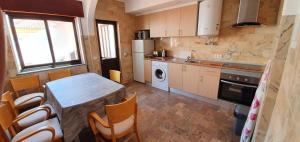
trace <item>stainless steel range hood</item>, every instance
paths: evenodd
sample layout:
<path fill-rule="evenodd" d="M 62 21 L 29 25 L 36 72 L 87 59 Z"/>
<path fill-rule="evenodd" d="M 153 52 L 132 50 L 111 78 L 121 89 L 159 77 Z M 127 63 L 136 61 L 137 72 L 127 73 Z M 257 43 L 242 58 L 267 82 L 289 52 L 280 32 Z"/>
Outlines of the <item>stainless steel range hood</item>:
<path fill-rule="evenodd" d="M 237 23 L 233 25 L 234 27 L 249 26 L 255 25 L 256 26 L 261 25 L 261 24 L 257 22 L 258 17 L 259 9 L 260 0 L 240 0 L 239 12 L 238 14 Z"/>

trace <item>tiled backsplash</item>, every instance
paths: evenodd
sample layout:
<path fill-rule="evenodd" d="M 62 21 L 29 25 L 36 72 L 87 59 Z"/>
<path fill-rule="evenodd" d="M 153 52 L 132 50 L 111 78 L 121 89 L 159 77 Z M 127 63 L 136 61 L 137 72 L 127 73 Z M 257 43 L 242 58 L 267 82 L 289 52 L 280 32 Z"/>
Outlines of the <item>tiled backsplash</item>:
<path fill-rule="evenodd" d="M 266 0 L 262 0 L 260 6 L 260 11 L 258 21 L 264 25 L 257 27 L 253 27 L 233 28 L 232 26 L 236 21 L 238 10 L 239 0 L 224 0 L 222 15 L 220 35 L 215 38 L 217 45 L 205 45 L 208 39 L 201 37 L 176 37 L 157 39 L 155 40 L 157 49 L 166 49 L 169 55 L 177 57 L 184 58 L 193 50 L 195 51 L 194 58 L 201 59 L 218 60 L 223 61 L 238 62 L 256 64 L 265 64 L 269 58 L 273 55 L 274 51 L 275 38 L 277 29 L 278 29 L 277 22 L 277 17 L 280 5 L 280 1 Z"/>

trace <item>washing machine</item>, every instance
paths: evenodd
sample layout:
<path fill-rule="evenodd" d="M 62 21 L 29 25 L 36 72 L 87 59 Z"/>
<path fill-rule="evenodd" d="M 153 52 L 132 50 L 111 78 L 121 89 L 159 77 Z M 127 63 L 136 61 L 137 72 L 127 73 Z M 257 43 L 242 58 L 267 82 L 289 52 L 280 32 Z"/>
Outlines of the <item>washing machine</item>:
<path fill-rule="evenodd" d="M 152 63 L 152 85 L 153 87 L 167 91 L 169 91 L 168 84 L 168 64 L 166 62 L 154 61 Z"/>

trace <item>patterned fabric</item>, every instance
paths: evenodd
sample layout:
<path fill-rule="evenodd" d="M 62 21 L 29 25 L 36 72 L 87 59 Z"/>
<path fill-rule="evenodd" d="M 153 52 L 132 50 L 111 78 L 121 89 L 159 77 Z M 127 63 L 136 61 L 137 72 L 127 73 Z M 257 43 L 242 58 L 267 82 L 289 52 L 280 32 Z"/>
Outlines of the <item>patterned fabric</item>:
<path fill-rule="evenodd" d="M 241 135 L 240 142 L 247 142 L 251 141 L 251 137 L 253 133 L 257 118 L 261 103 L 263 98 L 264 98 L 267 88 L 267 83 L 269 78 L 271 65 L 271 60 L 269 60 L 267 64 L 261 79 L 258 87 L 256 91 L 256 93 L 250 109 L 246 122 Z"/>

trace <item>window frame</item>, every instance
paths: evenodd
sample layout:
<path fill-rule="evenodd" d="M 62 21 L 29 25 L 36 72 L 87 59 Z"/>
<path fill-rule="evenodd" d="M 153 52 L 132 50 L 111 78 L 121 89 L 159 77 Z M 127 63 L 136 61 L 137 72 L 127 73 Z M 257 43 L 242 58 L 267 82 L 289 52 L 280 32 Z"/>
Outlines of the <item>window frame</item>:
<path fill-rule="evenodd" d="M 7 12 L 9 22 L 11 29 L 11 31 L 15 45 L 16 50 L 18 58 L 21 68 L 21 70 L 33 68 L 38 67 L 42 67 L 49 66 L 53 68 L 55 68 L 62 65 L 73 65 L 82 64 L 82 57 L 80 48 L 79 44 L 78 33 L 76 26 L 76 21 L 75 17 L 56 16 L 48 15 L 33 14 L 23 13 L 19 13 Z M 14 19 L 35 20 L 40 20 L 44 22 L 47 38 L 50 50 L 51 57 L 52 59 L 52 63 L 40 64 L 26 66 L 24 62 L 19 43 L 15 26 L 13 21 Z M 68 22 L 72 22 L 73 29 L 74 33 L 78 58 L 77 60 L 66 61 L 62 62 L 57 62 L 55 61 L 55 57 L 54 50 L 51 37 L 50 31 L 47 20 L 57 21 Z"/>

